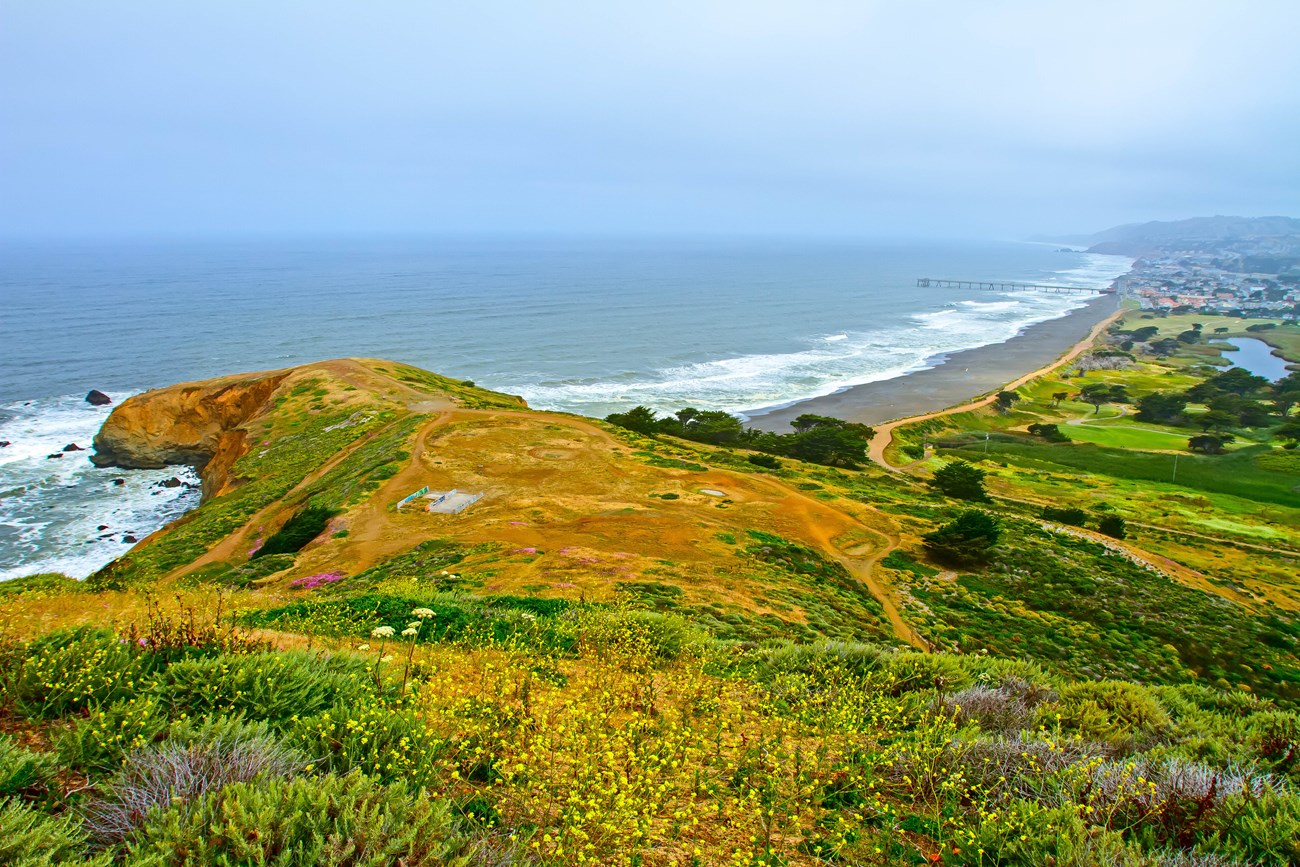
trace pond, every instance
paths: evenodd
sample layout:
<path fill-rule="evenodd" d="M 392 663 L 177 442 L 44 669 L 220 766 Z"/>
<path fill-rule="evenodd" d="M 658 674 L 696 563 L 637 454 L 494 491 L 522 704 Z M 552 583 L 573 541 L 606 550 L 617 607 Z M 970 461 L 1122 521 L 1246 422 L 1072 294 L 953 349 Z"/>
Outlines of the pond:
<path fill-rule="evenodd" d="M 1237 347 L 1237 351 L 1225 351 L 1222 356 L 1234 366 L 1242 368 L 1255 375 L 1261 376 L 1273 383 L 1288 375 L 1287 362 L 1282 358 L 1272 354 L 1273 350 L 1266 342 L 1253 338 L 1235 338 L 1225 338 L 1225 341 Z"/>

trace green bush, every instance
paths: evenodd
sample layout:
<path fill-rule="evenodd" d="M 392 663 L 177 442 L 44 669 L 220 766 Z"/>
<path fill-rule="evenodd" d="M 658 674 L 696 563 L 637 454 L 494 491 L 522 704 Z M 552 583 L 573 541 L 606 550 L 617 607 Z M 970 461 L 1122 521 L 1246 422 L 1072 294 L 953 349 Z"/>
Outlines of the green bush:
<path fill-rule="evenodd" d="M 340 702 L 357 702 L 368 692 L 366 663 L 352 657 L 337 656 L 326 659 L 298 651 L 276 653 L 228 654 L 206 659 L 184 660 L 169 667 L 157 680 L 153 693 L 177 716 L 183 713 L 192 716 L 241 713 L 250 719 L 281 723 L 293 717 L 318 713 Z"/>
<path fill-rule="evenodd" d="M 588 646 L 601 650 L 612 648 L 630 650 L 651 659 L 666 660 L 677 658 L 689 645 L 702 643 L 703 635 L 695 631 L 687 620 L 677 615 L 645 610 L 625 610 L 627 611 L 594 612 L 584 620 L 581 630 L 581 641 Z"/>
<path fill-rule="evenodd" d="M 771 470 L 779 470 L 782 466 L 781 462 L 775 457 L 770 455 L 760 453 L 748 455 L 746 459 L 748 463 Z"/>
<path fill-rule="evenodd" d="M 1233 820 L 1218 836 L 1218 851 L 1227 856 L 1271 867 L 1289 867 L 1300 863 L 1300 797 L 1293 792 L 1269 788 L 1260 796 L 1236 795 L 1224 811 L 1234 816 Z"/>
<path fill-rule="evenodd" d="M 929 483 L 933 488 L 950 497 L 971 501 L 984 502 L 989 500 L 984 480 L 987 474 L 984 470 L 962 460 L 955 460 L 938 469 Z"/>
<path fill-rule="evenodd" d="M 1068 525 L 1082 527 L 1086 525 L 1088 516 L 1086 511 L 1077 507 L 1069 507 L 1061 508 L 1049 506 L 1043 506 L 1041 517 L 1046 520 Z"/>
<path fill-rule="evenodd" d="M 181 737 L 132 752 L 112 778 L 98 786 L 94 794 L 81 808 L 85 830 L 99 846 L 117 845 L 132 837 L 151 812 L 172 808 L 181 810 L 209 793 L 236 782 L 266 781 L 291 777 L 303 769 L 308 757 L 273 737 L 268 726 L 249 725 L 239 720 L 224 719 L 186 728 Z"/>
<path fill-rule="evenodd" d="M 229 784 L 190 805 L 152 813 L 132 843 L 126 863 L 130 867 L 230 867 L 237 865 L 275 865 L 279 867 L 380 867 L 394 864 L 422 867 L 460 863 L 470 845 L 458 829 L 447 803 L 413 795 L 404 785 L 385 786 L 361 774 Z"/>
<path fill-rule="evenodd" d="M 954 520 L 944 524 L 939 528 L 923 537 L 926 550 L 935 559 L 948 564 L 960 566 L 980 563 L 988 559 L 992 550 L 998 543 L 1002 534 L 1001 523 L 997 517 L 983 510 L 969 509 L 964 511 Z"/>
<path fill-rule="evenodd" d="M 77 820 L 67 816 L 55 817 L 44 814 L 16 801 L 2 801 L 0 805 L 0 864 L 10 867 L 106 867 L 112 863 L 112 856 L 106 853 L 92 857 L 87 854 L 86 837 Z"/>
<path fill-rule="evenodd" d="M 276 555 L 296 553 L 324 531 L 329 521 L 337 512 L 332 509 L 313 505 L 305 508 L 296 513 L 254 553 L 253 558 L 260 558 Z"/>
<path fill-rule="evenodd" d="M 0 734 L 0 799 L 15 797 L 33 798 L 42 795 L 55 775 L 57 766 L 54 756 L 27 750 L 6 736 Z"/>
<path fill-rule="evenodd" d="M 887 656 L 885 669 L 893 680 L 893 692 L 899 693 L 933 689 L 940 690 L 960 689 L 970 684 L 972 679 L 961 658 L 953 655 L 909 651 Z"/>
<path fill-rule="evenodd" d="M 785 643 L 763 647 L 755 653 L 752 672 L 756 679 L 764 682 L 782 674 L 820 675 L 835 670 L 842 670 L 859 677 L 864 677 L 884 666 L 893 652 L 888 648 L 868 643 L 832 640 L 806 644 Z"/>
<path fill-rule="evenodd" d="M 52 632 L 28 645 L 17 672 L 13 674 L 7 690 L 19 712 L 28 717 L 52 718 L 86 710 L 132 694 L 157 661 L 146 655 L 134 652 L 133 647 L 105 632 L 80 629 Z"/>
<path fill-rule="evenodd" d="M 1126 522 L 1124 518 L 1116 515 L 1106 515 L 1099 520 L 1098 529 L 1101 533 L 1121 540 L 1126 538 Z"/>
<path fill-rule="evenodd" d="M 286 734 L 288 741 L 311 757 L 314 763 L 324 770 L 342 774 L 356 770 L 387 783 L 401 781 L 415 788 L 429 788 L 440 781 L 437 759 L 445 743 L 431 731 L 424 719 L 411 709 L 370 706 L 363 708 L 337 707 L 327 712 L 298 720 Z"/>
<path fill-rule="evenodd" d="M 63 763 L 78 770 L 105 772 L 115 769 L 130 751 L 156 741 L 168 727 L 168 709 L 161 700 L 149 693 L 114 702 L 106 707 L 96 708 L 64 733 L 58 741 L 58 755 Z"/>
<path fill-rule="evenodd" d="M 1078 682 L 1062 688 L 1058 702 L 1043 706 L 1041 720 L 1050 726 L 1058 718 L 1063 729 L 1076 733 L 1086 739 L 1104 742 L 1116 747 L 1128 747 L 1163 734 L 1171 725 L 1169 714 L 1153 693 L 1144 687 L 1127 682 L 1105 680 L 1094 682 Z"/>

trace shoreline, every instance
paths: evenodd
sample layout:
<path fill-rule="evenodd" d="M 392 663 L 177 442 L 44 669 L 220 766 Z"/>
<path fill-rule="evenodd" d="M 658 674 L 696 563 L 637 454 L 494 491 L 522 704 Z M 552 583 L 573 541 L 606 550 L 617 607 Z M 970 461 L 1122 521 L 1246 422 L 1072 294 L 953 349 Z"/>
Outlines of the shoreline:
<path fill-rule="evenodd" d="M 1098 326 L 1121 310 L 1121 299 L 1116 295 L 1104 295 L 1063 317 L 1034 324 L 1007 341 L 953 353 L 935 366 L 885 380 L 854 386 L 833 394 L 799 401 L 784 407 L 747 413 L 750 426 L 763 430 L 785 432 L 798 414 L 813 413 L 871 425 L 938 412 L 1000 389 L 1025 374 L 1054 365 Z"/>

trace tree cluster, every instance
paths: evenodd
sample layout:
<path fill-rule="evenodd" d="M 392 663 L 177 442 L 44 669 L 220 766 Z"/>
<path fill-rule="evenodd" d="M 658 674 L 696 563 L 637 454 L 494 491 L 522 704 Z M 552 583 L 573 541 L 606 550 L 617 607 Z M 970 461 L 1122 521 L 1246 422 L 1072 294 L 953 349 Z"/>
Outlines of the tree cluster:
<path fill-rule="evenodd" d="M 1205 433 L 1217 434 L 1222 443 L 1230 440 L 1225 432 L 1231 428 L 1265 427 L 1274 421 L 1274 411 L 1285 421 L 1290 411 L 1300 400 L 1300 374 L 1293 373 L 1271 386 L 1265 378 L 1251 374 L 1242 368 L 1233 368 L 1217 374 L 1181 392 L 1154 392 L 1140 397 L 1136 402 L 1138 420 L 1170 425 L 1196 425 Z M 1190 445 L 1195 450 L 1215 453 L 1213 445 L 1203 436 Z M 1198 402 L 1206 407 L 1205 412 L 1190 417 L 1186 412 L 1187 405 Z M 1280 432 L 1284 437 L 1289 424 Z"/>
<path fill-rule="evenodd" d="M 623 413 L 610 414 L 605 420 L 612 424 L 650 436 L 669 435 L 713 445 L 741 447 L 770 455 L 789 457 L 813 463 L 853 469 L 865 462 L 867 445 L 875 432 L 870 426 L 813 414 L 803 414 L 792 420 L 793 433 L 783 434 L 747 428 L 732 414 L 721 411 L 700 410 L 688 407 L 662 417 L 649 407 L 637 406 Z M 764 462 L 753 460 L 756 465 L 775 468 Z"/>

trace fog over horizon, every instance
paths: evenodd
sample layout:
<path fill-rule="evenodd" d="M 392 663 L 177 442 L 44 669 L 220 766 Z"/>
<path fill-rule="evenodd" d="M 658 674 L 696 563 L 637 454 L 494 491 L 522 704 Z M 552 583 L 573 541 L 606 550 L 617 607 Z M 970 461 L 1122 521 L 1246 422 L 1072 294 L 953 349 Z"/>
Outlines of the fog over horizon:
<path fill-rule="evenodd" d="M 779 234 L 878 237 L 999 237 L 1088 233 L 1121 223 L 1215 215 L 1300 215 L 1300 4 L 1292 2 L 922 2 L 508 3 L 193 2 L 0 2 L 0 237 L 321 233 Z"/>

